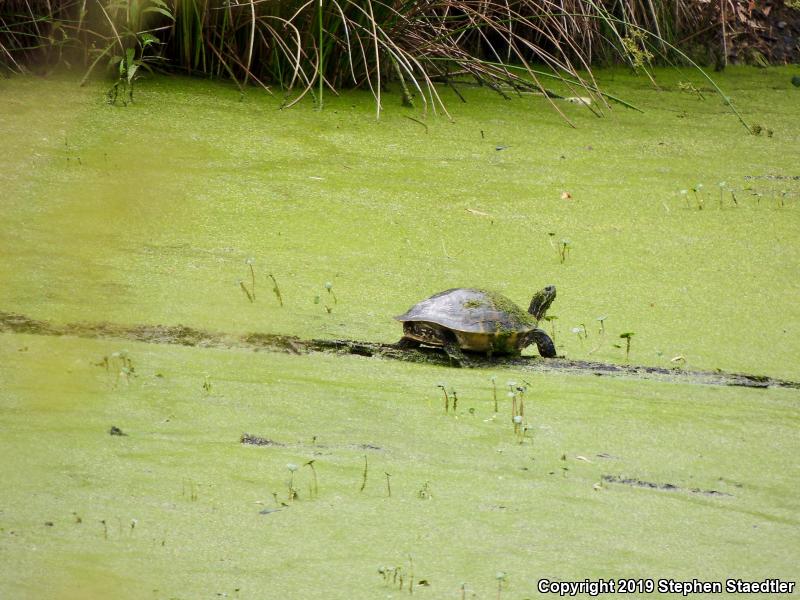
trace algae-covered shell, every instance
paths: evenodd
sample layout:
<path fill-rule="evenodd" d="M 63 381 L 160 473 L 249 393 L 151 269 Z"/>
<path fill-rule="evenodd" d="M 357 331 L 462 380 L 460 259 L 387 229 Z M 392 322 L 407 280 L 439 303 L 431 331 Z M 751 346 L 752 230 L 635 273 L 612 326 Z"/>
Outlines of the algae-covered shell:
<path fill-rule="evenodd" d="M 456 288 L 439 293 L 415 305 L 406 313 L 395 318 L 402 322 L 422 321 L 433 323 L 454 331 L 492 334 L 503 331 L 511 331 L 519 333 L 530 331 L 536 327 L 537 323 L 536 319 L 507 298 L 495 292 L 471 288 Z"/>

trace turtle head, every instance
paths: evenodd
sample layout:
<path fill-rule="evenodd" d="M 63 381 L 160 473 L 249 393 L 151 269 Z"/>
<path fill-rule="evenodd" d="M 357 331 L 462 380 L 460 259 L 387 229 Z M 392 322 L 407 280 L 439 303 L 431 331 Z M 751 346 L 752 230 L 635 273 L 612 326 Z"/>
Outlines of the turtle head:
<path fill-rule="evenodd" d="M 537 321 L 543 318 L 556 296 L 556 288 L 552 285 L 548 285 L 533 296 L 528 311 Z"/>

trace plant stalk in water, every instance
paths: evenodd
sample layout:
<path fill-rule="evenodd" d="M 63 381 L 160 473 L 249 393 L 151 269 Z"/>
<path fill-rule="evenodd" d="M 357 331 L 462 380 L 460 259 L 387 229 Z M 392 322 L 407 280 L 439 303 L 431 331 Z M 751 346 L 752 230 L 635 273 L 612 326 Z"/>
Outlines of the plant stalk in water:
<path fill-rule="evenodd" d="M 297 492 L 293 485 L 294 473 L 298 470 L 298 466 L 294 463 L 290 463 L 286 465 L 290 473 L 290 479 L 288 485 L 288 498 L 289 502 L 294 501 L 297 497 Z"/>
<path fill-rule="evenodd" d="M 283 307 L 283 302 L 281 293 L 277 282 L 273 274 L 269 272 L 268 277 L 273 281 L 273 291 L 278 301 L 280 306 Z"/>
<path fill-rule="evenodd" d="M 250 302 L 253 303 L 254 299 L 252 295 L 246 286 L 243 280 L 239 280 L 239 283 L 240 287 L 247 297 Z"/>
<path fill-rule="evenodd" d="M 329 295 L 333 298 L 334 302 L 334 304 L 338 304 L 338 300 L 335 293 L 333 291 L 332 287 L 333 287 L 331 282 L 325 282 L 325 287 Z"/>
<path fill-rule="evenodd" d="M 311 470 L 312 474 L 312 483 L 310 491 L 310 497 L 318 497 L 318 482 L 317 475 L 314 464 L 315 460 L 312 459 L 304 464 L 304 466 L 308 466 Z"/>
<path fill-rule="evenodd" d="M 562 239 L 559 245 L 558 250 L 561 264 L 565 263 L 568 254 L 571 248 L 571 241 L 568 239 Z"/>
<path fill-rule="evenodd" d="M 251 258 L 247 258 L 246 263 L 250 269 L 251 279 L 251 287 L 250 289 L 253 302 L 256 298 L 255 285 L 255 274 L 253 264 L 254 260 Z"/>
<path fill-rule="evenodd" d="M 368 459 L 367 455 L 364 455 L 364 467 L 362 475 L 362 483 L 359 491 L 362 492 L 364 491 L 367 482 L 368 470 Z"/>
<path fill-rule="evenodd" d="M 626 343 L 626 361 L 628 361 L 630 352 L 631 342 L 631 338 L 636 334 L 633 332 L 627 332 L 620 334 L 620 338 L 625 339 Z"/>
<path fill-rule="evenodd" d="M 436 386 L 438 387 L 442 390 L 444 398 L 444 403 L 445 413 L 447 414 L 449 411 L 449 397 L 446 388 L 446 384 L 442 383 L 441 383 Z"/>

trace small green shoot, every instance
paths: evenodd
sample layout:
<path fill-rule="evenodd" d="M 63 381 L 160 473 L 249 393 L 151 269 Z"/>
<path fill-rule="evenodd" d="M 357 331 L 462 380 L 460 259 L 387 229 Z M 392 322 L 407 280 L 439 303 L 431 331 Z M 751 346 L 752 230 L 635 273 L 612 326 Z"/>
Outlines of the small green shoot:
<path fill-rule="evenodd" d="M 523 426 L 525 410 L 524 396 L 527 388 L 523 385 L 519 385 L 515 382 L 509 380 L 508 384 L 510 390 L 507 394 L 511 401 L 511 419 L 513 426 L 515 435 L 522 444 L 522 439 L 521 434 L 524 435 L 524 426 Z"/>
<path fill-rule="evenodd" d="M 282 295 L 277 282 L 273 274 L 269 272 L 268 277 L 273 281 L 273 292 L 277 299 L 281 308 L 284 304 L 282 299 Z"/>
<path fill-rule="evenodd" d="M 253 303 L 254 299 L 251 293 L 248 289 L 243 280 L 239 279 L 238 283 L 240 287 L 250 302 Z"/>
<path fill-rule="evenodd" d="M 332 307 L 330 307 L 327 303 L 323 303 L 323 306 L 328 314 L 332 314 Z M 321 302 L 321 297 L 317 294 L 314 298 L 314 304 L 320 304 Z"/>
<path fill-rule="evenodd" d="M 120 380 L 124 380 L 127 386 L 132 378 L 137 376 L 133 362 L 128 353 L 128 351 L 124 349 L 111 354 L 111 358 L 120 365 L 116 375 L 114 386 L 118 385 Z"/>
<path fill-rule="evenodd" d="M 289 471 L 290 475 L 290 479 L 288 485 L 288 501 L 292 502 L 299 497 L 296 489 L 294 486 L 294 474 L 298 469 L 298 465 L 289 462 L 286 466 Z"/>
<path fill-rule="evenodd" d="M 516 392 L 512 391 L 507 392 L 507 397 L 510 398 L 512 403 L 511 408 L 511 414 L 512 424 L 517 412 L 516 397 Z"/>
<path fill-rule="evenodd" d="M 197 501 L 198 497 L 197 488 L 198 487 L 195 481 L 191 479 L 183 479 L 182 482 L 182 491 L 181 495 L 185 497 L 188 490 L 189 500 L 193 502 Z"/>
<path fill-rule="evenodd" d="M 364 455 L 364 467 L 362 475 L 362 483 L 359 491 L 362 492 L 364 491 L 367 482 L 368 472 L 368 459 L 367 455 Z"/>
<path fill-rule="evenodd" d="M 255 285 L 255 274 L 253 265 L 255 260 L 252 258 L 248 258 L 245 262 L 248 266 L 250 271 L 251 277 L 251 286 L 250 290 L 253 302 L 256 298 Z"/>
<path fill-rule="evenodd" d="M 311 469 L 312 475 L 312 483 L 310 487 L 310 492 L 309 497 L 313 498 L 318 496 L 318 482 L 316 470 L 314 464 L 315 460 L 313 459 L 303 464 Z"/>
<path fill-rule="evenodd" d="M 584 324 L 579 325 L 581 326 L 571 328 L 571 332 L 576 335 L 582 347 L 585 339 L 587 338 L 587 332 Z"/>
<path fill-rule="evenodd" d="M 118 65 L 118 78 L 106 93 L 106 99 L 109 104 L 115 105 L 121 93 L 121 100 L 124 106 L 133 103 L 134 83 L 139 79 L 138 72 L 141 67 L 151 71 L 150 63 L 156 63 L 162 60 L 158 55 L 148 54 L 148 51 L 160 44 L 160 40 L 150 33 L 144 31 L 136 32 L 130 31 L 124 31 L 122 37 L 117 36 L 104 51 L 100 52 L 84 78 L 85 81 L 95 64 L 118 44 L 122 46 L 125 37 L 124 45 L 131 45 L 124 49 L 124 55 L 111 55 L 108 66 Z M 155 11 L 160 12 L 171 19 L 174 18 L 171 12 L 162 1 L 158 8 L 151 7 L 145 8 L 142 12 Z M 127 8 L 130 20 L 131 13 L 139 13 L 138 4 Z M 108 20 L 109 17 L 105 10 L 101 7 Z"/>
<path fill-rule="evenodd" d="M 330 282 L 326 282 L 324 286 L 330 296 L 333 298 L 334 304 L 338 304 L 338 300 L 335 293 L 332 288 L 333 288 L 333 284 Z"/>
<path fill-rule="evenodd" d="M 570 239 L 566 238 L 563 239 L 556 245 L 554 241 L 555 232 L 548 232 L 548 239 L 549 243 L 556 253 L 561 264 L 565 262 L 568 254 L 572 247 L 572 243 Z"/>
<path fill-rule="evenodd" d="M 429 482 L 425 481 L 417 492 L 417 498 L 424 500 L 429 500 L 433 498 L 430 488 Z"/>
<path fill-rule="evenodd" d="M 391 497 L 391 487 L 390 480 L 391 474 L 387 472 L 384 472 L 386 478 L 387 492 L 387 497 Z"/>
<path fill-rule="evenodd" d="M 692 82 L 686 81 L 679 81 L 677 85 L 680 91 L 691 94 L 695 95 L 701 100 L 706 100 L 702 93 Z"/>
<path fill-rule="evenodd" d="M 500 599 L 503 588 L 507 586 L 507 573 L 500 571 L 498 571 L 495 576 L 495 578 L 497 581 L 497 598 Z"/>
<path fill-rule="evenodd" d="M 626 361 L 628 361 L 630 352 L 631 342 L 631 338 L 636 334 L 633 332 L 627 332 L 620 334 L 619 338 L 625 339 L 626 343 Z"/>
<path fill-rule="evenodd" d="M 598 317 L 595 320 L 599 322 L 600 326 L 599 334 L 604 336 L 605 332 L 604 321 L 608 318 L 607 315 L 602 315 Z"/>
<path fill-rule="evenodd" d="M 572 247 L 571 240 L 565 238 L 559 243 L 558 250 L 561 264 L 565 263 L 568 254 Z"/>
<path fill-rule="evenodd" d="M 507 386 L 509 387 L 509 391 L 507 395 L 511 400 L 512 404 L 511 411 L 511 418 L 513 423 L 513 419 L 517 414 L 517 398 L 516 394 L 517 382 L 513 381 L 508 381 Z"/>
<path fill-rule="evenodd" d="M 599 350 L 605 338 L 606 329 L 605 331 L 604 321 L 607 319 L 607 315 L 602 315 L 594 319 L 599 322 L 600 327 L 598 332 L 600 336 L 596 346 L 589 351 L 588 354 L 592 354 L 598 350 Z"/>
<path fill-rule="evenodd" d="M 450 402 L 449 400 L 449 396 L 446 389 L 446 384 L 442 382 L 442 383 L 437 384 L 437 387 L 441 389 L 443 393 L 444 399 L 444 408 L 446 415 L 449 411 Z"/>
<path fill-rule="evenodd" d="M 702 193 L 703 187 L 704 187 L 702 183 L 698 183 L 692 188 L 697 206 L 698 210 L 703 210 L 704 206 L 704 198 Z"/>
<path fill-rule="evenodd" d="M 499 412 L 498 407 L 497 389 L 496 382 L 496 376 L 492 376 L 490 380 L 491 380 L 493 389 L 494 411 L 495 414 Z"/>

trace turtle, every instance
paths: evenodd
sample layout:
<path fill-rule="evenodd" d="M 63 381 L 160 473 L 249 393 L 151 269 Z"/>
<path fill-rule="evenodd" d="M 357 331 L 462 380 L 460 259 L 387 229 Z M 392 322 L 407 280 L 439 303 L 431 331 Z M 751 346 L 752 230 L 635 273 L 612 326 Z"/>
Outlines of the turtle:
<path fill-rule="evenodd" d="M 526 312 L 509 299 L 497 292 L 473 288 L 454 288 L 436 294 L 416 304 L 405 313 L 394 318 L 403 323 L 403 336 L 397 345 L 404 348 L 414 348 L 423 344 L 442 347 L 451 359 L 460 365 L 468 362 L 462 351 L 485 352 L 490 358 L 494 353 L 519 355 L 523 348 L 535 342 L 542 357 L 552 358 L 556 356 L 556 349 L 550 337 L 537 326 L 556 297 L 556 287 L 549 285 L 534 295 Z"/>

